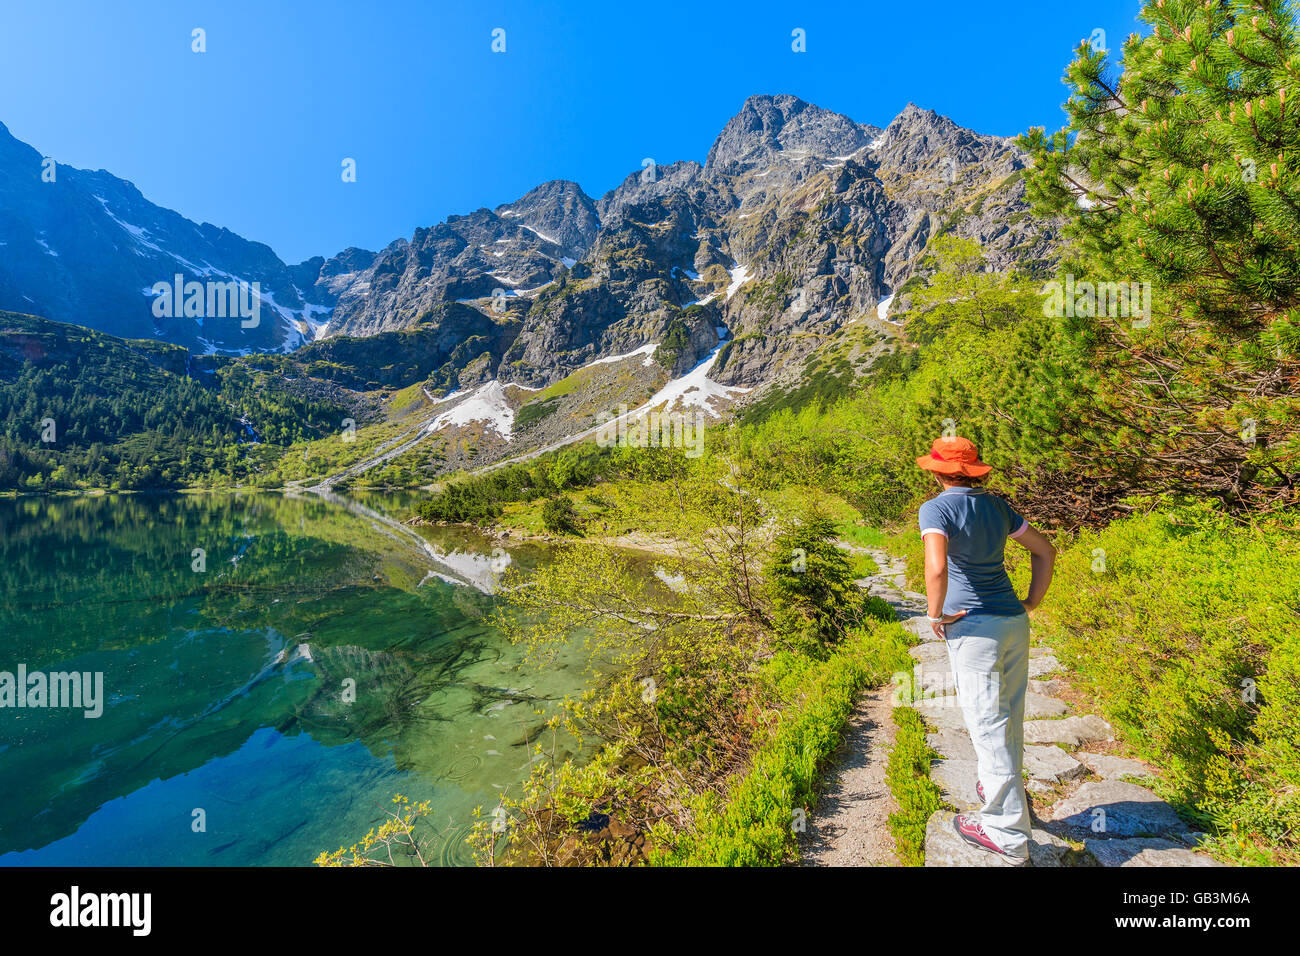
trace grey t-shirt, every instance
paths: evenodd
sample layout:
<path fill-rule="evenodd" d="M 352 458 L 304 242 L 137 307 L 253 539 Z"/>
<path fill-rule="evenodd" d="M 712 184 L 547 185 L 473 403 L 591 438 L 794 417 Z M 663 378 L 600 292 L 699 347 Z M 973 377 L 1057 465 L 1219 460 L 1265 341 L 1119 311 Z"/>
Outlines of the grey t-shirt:
<path fill-rule="evenodd" d="M 1029 527 L 1027 520 L 1013 510 L 1006 501 L 982 488 L 952 487 L 923 504 L 919 510 L 919 525 L 923 536 L 936 532 L 944 535 L 948 542 L 948 585 L 944 608 L 945 615 L 967 610 L 972 614 L 1015 615 L 1025 612 L 1005 570 L 1004 553 L 1006 538 L 1022 535 Z"/>

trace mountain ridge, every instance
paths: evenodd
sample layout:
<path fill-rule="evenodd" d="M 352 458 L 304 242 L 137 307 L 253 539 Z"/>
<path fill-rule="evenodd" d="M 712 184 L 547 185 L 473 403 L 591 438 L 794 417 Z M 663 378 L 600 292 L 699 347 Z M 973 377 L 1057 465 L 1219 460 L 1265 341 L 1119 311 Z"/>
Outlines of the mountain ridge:
<path fill-rule="evenodd" d="M 420 326 L 458 339 L 439 377 L 451 388 L 473 387 L 493 378 L 534 388 L 550 384 L 590 362 L 674 337 L 673 371 L 681 372 L 720 348 L 714 374 L 724 384 L 752 388 L 808 354 L 814 342 L 861 320 L 889 331 L 878 308 L 914 273 L 930 237 L 947 229 L 982 241 L 995 267 L 1040 262 L 1051 253 L 1052 236 L 1026 229 L 1027 205 L 1013 175 L 1025 162 L 1010 140 L 976 133 L 910 102 L 882 129 L 785 94 L 749 96 L 712 142 L 703 165 L 690 159 L 633 171 L 597 200 L 569 179 L 543 182 L 514 201 L 457 215 L 394 240 L 376 253 L 352 246 L 334 255 L 286 265 L 270 247 L 151 204 L 133 185 L 108 173 L 56 166 L 59 192 L 39 180 L 41 155 L 0 127 L 0 203 L 17 213 L 0 224 L 0 305 L 131 337 L 160 337 L 203 353 L 289 352 L 310 342 L 339 335 L 366 336 Z M 149 314 L 148 286 L 173 276 L 258 282 L 263 294 L 262 324 L 248 331 L 237 320 L 160 323 Z"/>

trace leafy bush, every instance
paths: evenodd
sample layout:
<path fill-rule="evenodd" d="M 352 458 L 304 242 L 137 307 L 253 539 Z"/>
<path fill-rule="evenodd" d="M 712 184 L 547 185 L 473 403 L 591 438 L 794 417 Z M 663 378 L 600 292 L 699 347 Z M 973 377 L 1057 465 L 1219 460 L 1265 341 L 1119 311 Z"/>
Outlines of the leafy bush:
<path fill-rule="evenodd" d="M 1220 852 L 1241 863 L 1300 863 L 1300 640 L 1296 625 L 1300 607 L 1300 518 L 1293 514 L 1251 528 L 1236 525 L 1203 501 L 1115 522 L 1103 531 L 1083 533 L 1061 556 L 1040 624 L 1120 735 L 1161 770 L 1168 797 L 1215 827 Z"/>
<path fill-rule="evenodd" d="M 559 396 L 553 398 L 529 402 L 523 405 L 516 414 L 515 427 L 520 430 L 527 429 L 556 411 L 558 407 Z"/>

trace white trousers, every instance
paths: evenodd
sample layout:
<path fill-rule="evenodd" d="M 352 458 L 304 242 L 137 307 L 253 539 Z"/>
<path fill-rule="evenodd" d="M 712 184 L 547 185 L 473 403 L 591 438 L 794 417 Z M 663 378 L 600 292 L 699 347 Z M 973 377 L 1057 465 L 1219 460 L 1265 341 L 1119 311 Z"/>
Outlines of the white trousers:
<path fill-rule="evenodd" d="M 986 797 L 979 820 L 988 836 L 1011 857 L 1027 858 L 1030 830 L 1030 817 L 1022 777 L 1024 746 L 1023 726 L 1029 662 L 1029 615 L 997 616 L 975 612 L 946 626 L 947 646 L 959 704 L 975 750 L 979 777 Z"/>

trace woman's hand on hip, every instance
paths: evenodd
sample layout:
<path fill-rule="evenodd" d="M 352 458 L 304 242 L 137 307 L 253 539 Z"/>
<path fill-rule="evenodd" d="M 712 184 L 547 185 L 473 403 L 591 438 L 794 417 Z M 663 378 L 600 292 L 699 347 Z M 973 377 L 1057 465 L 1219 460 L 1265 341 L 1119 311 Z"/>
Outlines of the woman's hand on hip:
<path fill-rule="evenodd" d="M 941 621 L 931 621 L 929 622 L 933 632 L 939 639 L 946 639 L 946 626 L 954 622 L 967 615 L 968 611 L 964 610 L 953 614 L 949 614 L 943 615 Z"/>

